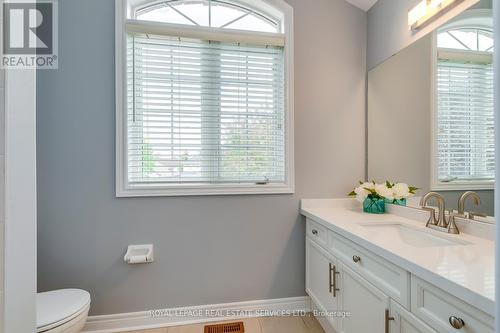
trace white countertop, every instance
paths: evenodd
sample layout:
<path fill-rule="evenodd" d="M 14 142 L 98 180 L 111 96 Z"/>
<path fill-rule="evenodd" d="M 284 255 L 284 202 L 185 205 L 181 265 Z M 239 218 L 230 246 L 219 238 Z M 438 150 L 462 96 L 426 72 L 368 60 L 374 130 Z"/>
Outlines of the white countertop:
<path fill-rule="evenodd" d="M 493 316 L 495 311 L 495 246 L 494 242 L 485 238 L 473 236 L 469 234 L 451 235 L 430 229 L 425 227 L 427 213 L 413 208 L 388 206 L 389 213 L 379 215 L 363 213 L 359 202 L 353 199 L 303 199 L 301 203 L 301 214 L 317 222 L 419 277 Z M 375 232 L 363 226 L 367 224 L 386 224 L 395 223 L 410 226 L 414 229 L 428 232 L 439 237 L 454 240 L 465 245 L 417 247 L 409 244 L 391 233 Z M 493 229 L 495 226 L 486 226 Z M 474 228 L 473 225 L 466 228 Z"/>

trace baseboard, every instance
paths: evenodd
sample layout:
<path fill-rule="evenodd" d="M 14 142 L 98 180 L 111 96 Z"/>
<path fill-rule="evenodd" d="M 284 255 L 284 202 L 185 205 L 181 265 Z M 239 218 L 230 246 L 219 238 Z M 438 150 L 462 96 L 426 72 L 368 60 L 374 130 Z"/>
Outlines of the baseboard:
<path fill-rule="evenodd" d="M 322 327 L 325 332 L 326 333 L 337 333 L 337 332 L 326 316 L 317 316 L 316 318 Z M 320 309 L 315 305 L 315 301 L 311 298 L 311 310 L 314 311 L 320 311 Z"/>
<path fill-rule="evenodd" d="M 275 315 L 286 315 L 293 312 L 311 312 L 311 302 L 309 296 L 299 297 L 276 299 L 251 301 L 243 302 L 185 307 L 168 309 L 156 310 L 154 316 L 150 311 L 94 316 L 89 316 L 82 333 L 113 333 L 127 331 L 193 324 L 217 321 L 238 319 L 248 317 L 257 317 Z"/>

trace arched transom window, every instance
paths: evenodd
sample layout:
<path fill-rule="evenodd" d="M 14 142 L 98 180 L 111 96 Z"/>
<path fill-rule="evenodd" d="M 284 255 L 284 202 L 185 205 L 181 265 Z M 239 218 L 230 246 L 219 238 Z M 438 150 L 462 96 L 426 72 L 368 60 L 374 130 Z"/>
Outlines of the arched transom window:
<path fill-rule="evenodd" d="M 281 32 L 281 23 L 279 19 L 273 17 L 269 14 L 239 3 L 219 0 L 169 0 L 146 5 L 138 8 L 135 12 L 135 19 L 142 20 L 178 24 L 207 27 L 242 30 L 266 32 L 277 33 Z"/>
<path fill-rule="evenodd" d="M 460 50 L 468 51 L 485 52 L 494 53 L 494 40 L 492 31 L 484 28 L 465 27 L 463 28 L 455 28 L 442 31 L 438 34 L 438 48 L 442 48 Z"/>

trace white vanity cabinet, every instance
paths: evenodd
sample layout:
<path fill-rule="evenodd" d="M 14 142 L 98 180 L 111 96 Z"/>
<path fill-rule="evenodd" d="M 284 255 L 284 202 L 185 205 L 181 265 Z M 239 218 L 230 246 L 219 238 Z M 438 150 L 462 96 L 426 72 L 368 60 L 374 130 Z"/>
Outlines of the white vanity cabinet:
<path fill-rule="evenodd" d="M 334 312 L 339 310 L 340 301 L 337 284 L 340 274 L 337 260 L 315 242 L 307 238 L 306 247 L 306 290 L 318 309 L 322 311 Z M 338 333 L 339 330 L 339 320 L 337 316 L 325 316 L 329 323 Z"/>
<path fill-rule="evenodd" d="M 389 298 L 377 288 L 360 276 L 346 266 L 342 266 L 340 277 L 341 283 L 341 288 L 342 306 L 345 310 L 350 312 L 350 315 L 342 320 L 342 332 L 349 333 L 372 332 L 385 332 L 385 313 L 389 305 Z"/>
<path fill-rule="evenodd" d="M 455 332 L 474 333 L 493 333 L 493 317 L 470 305 L 425 281 L 420 279 L 393 263 L 360 246 L 325 226 L 307 218 L 306 257 L 306 290 L 310 297 L 316 310 L 327 313 L 348 311 L 349 315 L 344 318 L 332 316 L 318 319 L 327 332 L 348 333 L 451 333 Z M 458 323 L 463 323 L 462 327 L 452 327 Z"/>

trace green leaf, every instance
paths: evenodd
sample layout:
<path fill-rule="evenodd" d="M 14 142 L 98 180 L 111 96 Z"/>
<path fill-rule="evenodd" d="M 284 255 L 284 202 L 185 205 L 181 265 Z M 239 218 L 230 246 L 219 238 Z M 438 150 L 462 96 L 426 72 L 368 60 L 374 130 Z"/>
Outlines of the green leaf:
<path fill-rule="evenodd" d="M 356 196 L 356 195 L 355 191 L 351 191 L 348 195 L 349 196 Z"/>
<path fill-rule="evenodd" d="M 375 189 L 373 189 L 363 188 L 367 191 L 370 192 L 370 195 L 377 195 L 377 193 Z"/>
<path fill-rule="evenodd" d="M 389 188 L 391 188 L 395 185 L 393 184 L 392 184 L 388 181 L 386 181 L 386 186 Z"/>

